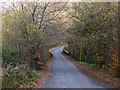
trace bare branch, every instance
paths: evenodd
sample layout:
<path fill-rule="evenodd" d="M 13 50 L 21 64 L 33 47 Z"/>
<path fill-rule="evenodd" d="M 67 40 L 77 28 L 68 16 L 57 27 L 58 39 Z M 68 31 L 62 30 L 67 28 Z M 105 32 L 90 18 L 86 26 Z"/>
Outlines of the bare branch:
<path fill-rule="evenodd" d="M 41 28 L 43 19 L 44 17 L 45 10 L 46 10 L 49 3 L 45 4 L 42 14 L 42 15 L 40 23 L 39 28 Z"/>

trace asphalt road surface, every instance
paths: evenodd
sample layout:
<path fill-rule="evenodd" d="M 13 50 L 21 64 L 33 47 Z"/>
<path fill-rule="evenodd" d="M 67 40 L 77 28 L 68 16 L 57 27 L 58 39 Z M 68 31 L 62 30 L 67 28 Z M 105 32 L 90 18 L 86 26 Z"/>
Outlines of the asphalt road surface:
<path fill-rule="evenodd" d="M 54 56 L 54 60 L 51 72 L 50 73 L 48 76 L 48 77 L 44 83 L 43 83 L 42 87 L 45 88 L 104 88 L 103 85 L 92 80 L 93 79 L 89 77 L 84 74 L 74 65 L 61 54 L 62 49 L 63 51 L 64 46 L 57 48 L 56 49 L 52 51 Z"/>

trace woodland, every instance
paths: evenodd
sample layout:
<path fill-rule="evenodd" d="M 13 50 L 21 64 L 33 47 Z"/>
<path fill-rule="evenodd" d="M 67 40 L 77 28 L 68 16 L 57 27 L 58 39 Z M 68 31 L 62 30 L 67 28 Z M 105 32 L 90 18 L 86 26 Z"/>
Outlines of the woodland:
<path fill-rule="evenodd" d="M 57 45 L 61 44 L 61 42 L 69 44 L 67 45 L 69 46 L 64 48 L 64 52 L 68 55 L 72 57 L 77 61 L 82 62 L 100 70 L 104 70 L 111 74 L 115 77 L 120 78 L 120 66 L 119 53 L 120 49 L 119 34 L 119 28 L 118 17 L 120 16 L 118 8 L 118 2 L 76 2 L 72 3 L 66 2 L 43 2 L 45 3 L 39 2 L 11 2 L 8 4 L 7 2 L 3 2 L 1 6 L 2 10 L 2 67 L 2 88 L 8 88 L 19 87 L 21 84 L 31 82 L 29 83 L 37 82 L 37 80 L 40 76 L 37 71 L 45 70 L 47 67 L 46 63 L 48 62 L 53 55 L 49 49 Z"/>

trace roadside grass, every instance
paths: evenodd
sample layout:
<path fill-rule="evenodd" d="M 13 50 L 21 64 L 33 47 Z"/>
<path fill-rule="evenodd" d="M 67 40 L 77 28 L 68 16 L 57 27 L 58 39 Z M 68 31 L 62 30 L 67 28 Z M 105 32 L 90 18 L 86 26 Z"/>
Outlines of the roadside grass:
<path fill-rule="evenodd" d="M 80 64 L 87 65 L 87 67 L 90 67 L 84 72 L 88 72 L 88 70 L 93 73 L 95 73 L 92 75 L 98 75 L 98 78 L 103 78 L 104 80 L 111 83 L 112 85 L 113 83 L 115 87 L 118 87 L 120 86 L 120 85 L 119 78 L 112 76 L 111 72 L 104 69 L 97 69 L 96 65 L 94 64 L 89 64 L 85 62 L 80 62 Z M 79 61 L 75 61 L 78 63 L 79 63 Z M 101 79 L 101 80 L 102 80 L 103 79 Z M 119 86 L 118 86 L 118 85 L 119 85 Z"/>
<path fill-rule="evenodd" d="M 112 76 L 110 72 L 105 71 L 102 69 L 96 72 L 102 77 L 109 80 L 108 81 L 112 80 L 110 81 L 115 82 L 119 84 L 120 84 L 119 79 L 120 78 L 114 77 Z"/>
<path fill-rule="evenodd" d="M 81 62 L 79 63 L 84 64 L 94 68 L 96 68 L 96 64 L 89 64 L 86 62 Z"/>
<path fill-rule="evenodd" d="M 114 82 L 119 84 L 119 78 L 112 76 L 111 72 L 108 70 L 102 69 L 104 68 L 98 69 L 97 70 L 96 64 L 89 64 L 86 62 L 80 62 L 80 64 L 86 65 L 90 67 L 89 70 L 92 70 L 96 72 L 97 75 L 98 73 L 99 77 L 101 77 L 108 80 L 108 81 L 112 81 L 114 84 Z M 79 63 L 79 61 L 75 61 L 78 63 Z"/>
<path fill-rule="evenodd" d="M 39 79 L 43 76 L 42 73 L 38 72 L 40 71 L 35 71 L 37 72 L 32 76 L 34 77 L 30 78 L 29 77 L 25 80 L 21 81 L 22 84 L 21 84 L 19 88 L 23 88 L 22 87 L 26 88 L 30 88 L 35 85 L 33 84 L 38 82 L 38 78 Z"/>
<path fill-rule="evenodd" d="M 79 63 L 89 65 L 87 62 L 81 62 Z"/>
<path fill-rule="evenodd" d="M 112 72 L 110 70 L 107 69 L 104 69 L 105 68 L 97 69 L 96 64 L 89 64 L 87 62 L 80 62 L 81 64 L 87 65 L 91 67 L 92 69 L 95 69 L 99 71 L 96 71 L 96 73 L 98 73 L 101 77 L 111 80 L 112 81 L 117 83 L 119 83 L 119 81 L 117 77 L 112 76 L 112 74 L 111 74 Z M 78 61 L 79 62 L 79 61 Z"/>
<path fill-rule="evenodd" d="M 38 79 L 42 78 L 41 77 L 41 75 L 39 74 L 35 76 L 30 79 L 29 78 L 29 82 L 24 83 L 24 87 L 25 85 L 28 89 L 29 88 L 33 86 L 35 85 L 33 84 L 38 82 Z"/>
<path fill-rule="evenodd" d="M 68 43 L 63 43 L 61 44 L 60 44 L 49 49 L 50 50 L 55 48 L 60 47 Z"/>
<path fill-rule="evenodd" d="M 67 44 L 68 43 L 63 43 L 61 44 L 60 44 L 49 49 L 50 58 L 51 57 L 53 57 L 53 54 L 51 50 L 56 49 L 54 48 L 60 47 Z"/>
<path fill-rule="evenodd" d="M 49 51 L 50 57 L 54 56 L 53 55 L 52 51 L 50 49 Z"/>

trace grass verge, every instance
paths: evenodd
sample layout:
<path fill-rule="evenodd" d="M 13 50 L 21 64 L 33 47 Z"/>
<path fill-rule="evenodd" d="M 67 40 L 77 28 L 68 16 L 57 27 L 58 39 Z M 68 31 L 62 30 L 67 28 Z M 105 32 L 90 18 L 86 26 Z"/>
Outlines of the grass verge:
<path fill-rule="evenodd" d="M 67 44 L 68 43 L 64 43 L 60 44 L 54 47 L 50 48 L 50 50 L 54 49 L 58 47 L 60 47 Z"/>

